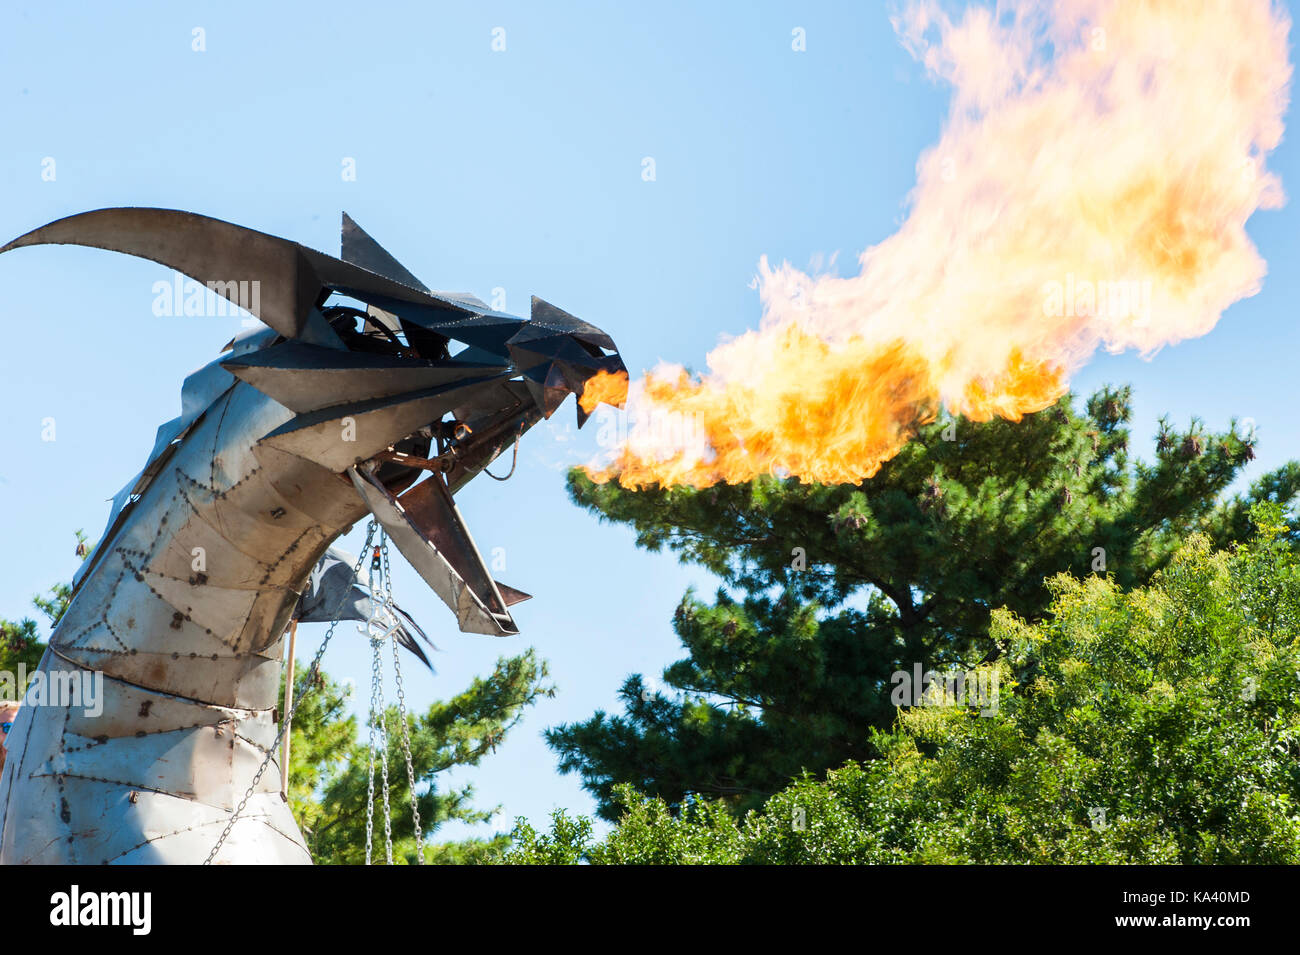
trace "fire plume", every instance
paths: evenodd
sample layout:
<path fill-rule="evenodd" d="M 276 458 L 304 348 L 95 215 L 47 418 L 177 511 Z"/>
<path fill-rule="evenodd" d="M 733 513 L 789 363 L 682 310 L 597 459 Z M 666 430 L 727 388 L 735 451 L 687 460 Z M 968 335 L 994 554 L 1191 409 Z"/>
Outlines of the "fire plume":
<path fill-rule="evenodd" d="M 951 110 L 938 143 L 921 156 L 906 219 L 898 232 L 862 253 L 857 276 L 809 275 L 788 265 L 759 264 L 760 327 L 714 349 L 701 376 L 672 365 L 651 372 L 626 392 L 633 428 L 619 435 L 607 460 L 587 467 L 593 478 L 632 486 L 737 483 L 766 473 L 808 481 L 855 483 L 873 476 L 941 406 L 975 420 L 1018 418 L 1048 406 L 1067 390 L 1070 375 L 1100 348 L 1152 355 L 1162 347 L 1210 332 L 1228 305 L 1257 292 L 1267 268 L 1244 229 L 1251 213 L 1283 203 L 1281 184 L 1264 163 L 1281 138 L 1289 90 L 1288 18 L 1269 0 L 1026 0 L 970 9 L 955 22 L 929 0 L 911 3 L 893 23 L 903 43 L 932 75 L 952 85 Z M 624 396 L 623 385 L 592 380 L 582 406 Z"/>
<path fill-rule="evenodd" d="M 599 371 L 586 382 L 583 392 L 578 399 L 580 407 L 587 414 L 593 413 L 601 402 L 620 408 L 626 403 L 629 384 L 628 375 L 624 372 L 611 373 L 606 371 Z"/>

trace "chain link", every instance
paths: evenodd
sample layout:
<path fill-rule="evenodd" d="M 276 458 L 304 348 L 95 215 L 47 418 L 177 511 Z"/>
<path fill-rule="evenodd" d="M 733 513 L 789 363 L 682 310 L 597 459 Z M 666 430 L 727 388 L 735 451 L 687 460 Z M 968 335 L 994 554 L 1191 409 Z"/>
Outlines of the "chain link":
<path fill-rule="evenodd" d="M 312 661 L 305 692 L 297 697 L 282 721 L 274 741 L 268 750 L 247 791 L 239 802 L 213 848 L 201 865 L 210 865 L 218 853 L 254 793 L 259 782 L 280 746 L 284 734 L 303 699 L 315 689 L 321 659 L 339 622 L 339 615 L 351 590 L 345 587 L 332 615 L 333 619 L 319 648 Z M 357 579 L 362 565 L 369 551 L 377 526 L 373 519 L 369 524 L 365 545 L 362 550 L 362 555 L 353 569 L 353 579 Z"/>
<path fill-rule="evenodd" d="M 376 697 L 381 678 L 380 668 L 380 658 L 377 641 L 371 638 L 372 663 L 371 674 L 371 692 L 367 724 L 368 734 L 368 758 L 366 824 L 366 866 L 372 864 L 373 833 L 375 758 L 376 748 L 375 744 L 376 726 L 375 714 L 377 703 Z"/>
<path fill-rule="evenodd" d="M 416 848 L 417 865 L 425 865 L 425 853 L 411 750 L 403 681 L 400 666 L 400 657 L 396 639 L 392 643 L 394 671 L 401 732 L 400 738 L 407 773 Z M 385 591 L 385 606 L 390 615 L 396 620 L 396 612 L 392 597 L 392 590 L 388 556 L 387 535 L 381 536 L 381 549 L 384 577 L 388 585 Z"/>
<path fill-rule="evenodd" d="M 390 788 L 388 765 L 388 733 L 382 683 L 383 678 L 382 657 L 383 637 L 371 637 L 372 659 L 372 679 L 368 742 L 369 755 L 368 772 L 367 833 L 367 864 L 371 864 L 371 848 L 373 837 L 374 770 L 376 749 L 379 753 L 381 774 L 386 858 L 387 864 L 392 864 Z"/>
<path fill-rule="evenodd" d="M 371 609 L 364 630 L 370 641 L 372 652 L 372 673 L 368 743 L 367 864 L 370 864 L 373 835 L 374 766 L 376 748 L 379 752 L 382 787 L 386 864 L 393 865 L 391 829 L 390 781 L 388 763 L 389 739 L 383 690 L 383 672 L 382 651 L 383 643 L 395 632 L 397 621 L 377 608 L 376 602 L 379 595 L 391 590 L 386 556 L 387 546 L 387 533 L 380 529 L 380 544 L 374 548 L 367 578 Z M 386 599 L 385 606 L 392 601 Z"/>

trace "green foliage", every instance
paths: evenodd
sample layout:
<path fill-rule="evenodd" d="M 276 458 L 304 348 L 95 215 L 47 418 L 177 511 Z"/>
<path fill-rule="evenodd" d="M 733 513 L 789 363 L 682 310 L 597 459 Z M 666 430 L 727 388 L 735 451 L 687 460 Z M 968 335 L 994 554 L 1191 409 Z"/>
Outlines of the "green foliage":
<path fill-rule="evenodd" d="M 502 856 L 501 861 L 511 864 L 554 865 L 575 864 L 584 859 L 590 849 L 592 833 L 592 822 L 585 818 L 570 819 L 565 810 L 557 809 L 552 812 L 550 833 L 540 834 L 522 817 L 518 818 L 511 836 L 511 848 Z"/>
<path fill-rule="evenodd" d="M 888 693 L 891 674 L 920 664 L 927 669 L 968 668 L 994 660 L 1001 651 L 989 625 L 991 608 L 1000 607 L 1029 622 L 1042 621 L 1053 595 L 1044 580 L 1062 572 L 1080 575 L 1103 571 L 1118 588 L 1141 586 L 1168 563 L 1190 533 L 1201 533 L 1220 547 L 1247 535 L 1251 502 L 1293 503 L 1300 488 L 1300 464 L 1292 463 L 1258 480 L 1248 494 L 1218 502 L 1253 453 L 1253 437 L 1236 429 L 1211 434 L 1198 420 L 1182 433 L 1162 421 L 1151 463 L 1129 458 L 1129 389 L 1103 389 L 1089 398 L 1081 414 L 1069 398 L 1020 422 L 941 419 L 928 426 L 873 478 L 858 486 L 822 486 L 768 477 L 738 486 L 628 490 L 570 473 L 572 499 L 603 519 L 631 525 L 642 548 L 667 548 L 719 575 L 727 586 L 709 602 L 687 592 L 672 623 L 688 654 L 663 672 L 669 693 L 646 694 L 641 676 L 631 676 L 620 690 L 624 714 L 596 713 L 586 721 L 554 727 L 546 734 L 563 771 L 579 773 L 607 820 L 622 811 L 614 791 L 621 782 L 663 799 L 675 812 L 695 798 L 724 798 L 739 814 L 761 805 L 804 771 L 819 774 L 846 762 L 879 758 L 871 733 L 888 730 L 895 716 Z"/>
<path fill-rule="evenodd" d="M 20 673 L 24 673 L 29 677 L 37 669 L 46 644 L 39 639 L 38 625 L 35 620 L 25 618 L 16 622 L 0 619 L 0 671 L 12 675 L 13 687 L 5 680 L 3 694 L 6 698 L 21 699 L 27 687 L 17 685 Z"/>
<path fill-rule="evenodd" d="M 15 683 L 19 673 L 24 672 L 29 676 L 36 671 L 46 647 L 46 643 L 40 640 L 37 621 L 25 617 L 17 622 L 0 619 L 0 672 L 14 674 Z M 33 603 L 47 618 L 52 629 L 57 625 L 71 600 L 72 588 L 70 584 L 60 583 L 50 588 L 47 594 L 34 596 Z M 74 533 L 78 542 L 76 552 L 78 557 L 84 559 L 86 555 L 85 536 L 80 529 Z M 25 686 L 14 686 L 15 698 L 21 699 L 25 691 Z"/>
<path fill-rule="evenodd" d="M 520 656 L 499 659 L 493 672 L 448 701 L 435 703 L 422 715 L 408 714 L 407 720 L 420 816 L 431 862 L 484 862 L 496 858 L 506 848 L 507 838 L 438 844 L 428 839 L 447 820 L 474 823 L 488 821 L 494 813 L 473 807 L 473 786 L 440 788 L 437 775 L 458 766 L 475 766 L 498 746 L 529 704 L 554 689 L 546 684 L 547 667 L 531 650 Z M 301 700 L 292 725 L 290 803 L 316 863 L 355 864 L 364 863 L 369 754 L 365 739 L 358 739 L 357 719 L 343 714 L 347 696 L 341 686 L 323 674 L 307 696 L 309 667 L 296 667 L 294 696 Z M 396 705 L 387 708 L 389 785 L 395 863 L 414 864 L 416 844 Z M 374 823 L 374 859 L 383 860 L 382 785 L 378 761 L 375 770 Z"/>
<path fill-rule="evenodd" d="M 618 785 L 615 793 L 624 812 L 617 827 L 602 841 L 592 840 L 593 823 L 584 817 L 570 818 L 562 808 L 552 812 L 550 832 L 540 834 L 521 816 L 512 834 L 513 846 L 498 860 L 506 864 L 528 865 L 599 864 L 629 864 L 638 865 L 726 863 L 738 860 L 743 845 L 734 818 L 722 802 L 690 802 L 676 818 L 662 800 L 643 798 L 629 785 Z"/>
<path fill-rule="evenodd" d="M 903 710 L 891 730 L 874 734 L 881 758 L 798 780 L 738 821 L 719 799 L 711 805 L 692 801 L 675 814 L 666 802 L 619 787 L 622 817 L 612 834 L 593 844 L 582 820 L 557 820 L 548 836 L 516 829 L 521 845 L 505 861 L 620 863 L 791 863 L 1300 864 L 1300 569 L 1280 507 L 1264 504 L 1250 511 L 1260 533 L 1245 546 L 1219 552 L 1197 534 L 1145 586 L 1125 591 L 1109 578 L 1057 575 L 1048 584 L 1052 597 L 1045 619 L 1034 624 L 1004 609 L 994 613 L 989 637 L 1006 651 L 990 668 L 1000 676 L 999 706 L 990 716 L 959 706 L 920 706 Z"/>

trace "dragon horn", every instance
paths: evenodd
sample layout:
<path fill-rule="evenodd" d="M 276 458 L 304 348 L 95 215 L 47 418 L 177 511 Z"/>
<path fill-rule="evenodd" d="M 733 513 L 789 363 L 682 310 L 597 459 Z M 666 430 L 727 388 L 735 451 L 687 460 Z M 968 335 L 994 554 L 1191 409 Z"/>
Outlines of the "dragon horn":
<path fill-rule="evenodd" d="M 476 314 L 471 309 L 288 240 L 201 215 L 176 210 L 128 207 L 96 210 L 57 220 L 23 235 L 0 248 L 0 253 L 21 247 L 44 244 L 69 244 L 115 251 L 155 261 L 193 279 L 248 310 L 281 335 L 336 348 L 344 347 L 315 307 L 329 291 L 427 307 L 452 317 Z M 255 282 L 259 294 L 247 297 L 240 285 Z"/>

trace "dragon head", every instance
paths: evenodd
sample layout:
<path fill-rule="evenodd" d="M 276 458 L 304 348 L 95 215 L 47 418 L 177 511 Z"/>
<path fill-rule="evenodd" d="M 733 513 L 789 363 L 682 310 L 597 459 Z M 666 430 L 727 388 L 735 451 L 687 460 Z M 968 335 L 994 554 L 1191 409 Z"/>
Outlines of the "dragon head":
<path fill-rule="evenodd" d="M 173 442 L 195 422 L 209 402 L 241 380 L 283 407 L 279 425 L 256 439 L 258 455 L 288 455 L 328 470 L 350 484 L 418 572 L 456 613 L 462 630 L 494 634 L 517 633 L 507 607 L 528 595 L 493 581 L 451 497 L 539 420 L 550 417 L 570 393 L 578 396 L 578 426 L 584 424 L 595 399 L 582 400 L 590 381 L 600 378 L 600 399 L 616 401 L 606 383 L 626 379 L 627 371 L 612 339 L 601 330 L 534 296 L 529 320 L 499 312 L 471 295 L 431 291 L 344 214 L 341 259 L 284 239 L 192 213 L 150 208 L 113 208 L 78 214 L 31 231 L 0 249 L 46 244 L 74 244 L 130 254 L 164 264 L 250 312 L 268 326 L 243 334 L 228 344 L 221 359 L 187 379 L 182 417 L 162 427 L 149 465 L 129 487 L 135 495 Z"/>

